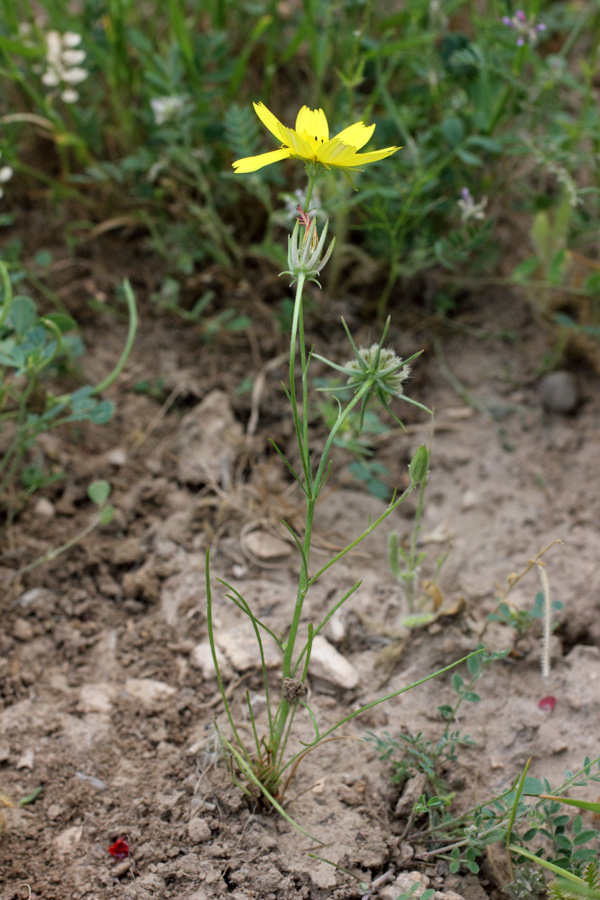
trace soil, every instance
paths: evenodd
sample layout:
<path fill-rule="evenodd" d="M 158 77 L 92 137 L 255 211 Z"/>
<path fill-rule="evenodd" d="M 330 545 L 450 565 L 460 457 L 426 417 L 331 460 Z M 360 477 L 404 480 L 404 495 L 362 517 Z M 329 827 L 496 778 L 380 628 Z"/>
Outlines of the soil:
<path fill-rule="evenodd" d="M 302 500 L 268 441 L 272 438 L 293 457 L 290 422 L 281 382 L 285 379 L 285 338 L 274 323 L 275 300 L 263 301 L 274 274 L 260 270 L 253 285 L 206 273 L 203 284 L 220 277 L 220 304 L 250 313 L 253 324 L 246 334 L 219 332 L 209 342 L 201 327 L 151 309 L 140 277 L 133 279 L 143 310 L 135 348 L 122 376 L 107 393 L 117 409 L 109 425 L 66 428 L 41 438 L 37 459 L 66 477 L 33 497 L 3 535 L 1 610 L 0 792 L 15 803 L 43 788 L 32 803 L 6 808 L 0 844 L 0 898 L 176 900 L 283 900 L 361 897 L 373 883 L 372 896 L 393 900 L 418 879 L 452 900 L 452 891 L 470 900 L 498 894 L 507 880 L 501 852 L 484 857 L 479 875 L 451 874 L 446 862 L 418 857 L 427 847 L 404 840 L 407 819 L 420 784 L 397 785 L 367 734 L 419 733 L 436 740 L 445 728 L 437 707 L 455 702 L 451 671 L 373 708 L 340 729 L 343 738 L 306 755 L 285 795 L 286 811 L 321 845 L 236 789 L 219 752 L 214 723 L 228 733 L 215 678 L 206 662 L 205 550 L 210 544 L 215 625 L 227 686 L 240 727 L 247 730 L 246 689 L 264 726 L 264 690 L 246 621 L 218 580 L 223 578 L 245 597 L 276 633 L 284 632 L 295 593 L 298 558 L 281 518 L 301 528 Z M 406 545 L 416 504 L 414 496 L 338 566 L 328 570 L 306 601 L 304 623 L 315 622 L 359 578 L 363 583 L 323 633 L 339 654 L 336 671 L 317 667 L 311 676 L 309 702 L 322 730 L 368 702 L 408 685 L 472 652 L 482 640 L 492 650 L 511 648 L 511 654 L 489 667 L 477 685 L 480 703 L 464 703 L 454 727 L 474 741 L 445 773 L 458 811 L 507 789 L 532 756 L 530 772 L 558 787 L 565 773 L 598 753 L 596 729 L 600 708 L 600 576 L 597 563 L 600 496 L 597 490 L 600 393 L 596 376 L 583 361 L 575 365 L 579 402 L 570 414 L 548 411 L 540 395 L 540 373 L 550 342 L 522 299 L 505 294 L 467 299 L 451 320 L 440 322 L 395 298 L 389 343 L 405 356 L 423 347 L 407 393 L 435 410 L 434 426 L 416 407 L 395 405 L 408 427 L 405 435 L 383 414 L 389 429 L 374 439 L 388 489 L 407 487 L 407 464 L 420 443 L 432 444 L 432 463 L 419 546 L 427 553 L 421 578 L 432 580 L 438 558 L 449 550 L 434 596 L 443 603 L 435 621 L 399 638 L 404 596 L 387 563 L 388 532 L 395 530 Z M 86 306 L 90 293 L 108 297 L 115 279 L 84 268 L 56 269 L 55 285 L 81 324 L 88 349 L 83 363 L 89 379 L 101 379 L 119 357 L 127 326 L 113 309 Z M 541 676 L 541 622 L 520 640 L 510 627 L 487 620 L 509 578 L 558 538 L 544 556 L 552 600 L 564 603 L 551 643 L 552 670 Z M 386 507 L 351 475 L 352 454 L 337 447 L 329 487 L 319 505 L 313 566 L 320 565 Z M 342 312 L 362 344 L 377 338 L 375 327 L 360 321 L 361 298 L 336 301 L 317 293 L 306 324 L 316 351 L 342 363 L 349 355 L 339 320 Z M 27 564 L 82 532 L 95 514 L 85 488 L 98 477 L 111 482 L 115 519 L 43 566 L 19 574 Z M 540 584 L 535 565 L 509 595 L 516 608 L 531 610 Z M 308 716 L 299 714 L 291 749 L 313 736 Z M 107 851 L 120 838 L 130 848 L 122 860 Z M 316 411 L 311 426 L 316 440 L 324 431 Z M 127 261 L 114 254 L 112 271 L 127 270 Z M 277 668 L 270 668 L 270 690 L 278 691 Z M 538 702 L 551 694 L 554 709 Z"/>

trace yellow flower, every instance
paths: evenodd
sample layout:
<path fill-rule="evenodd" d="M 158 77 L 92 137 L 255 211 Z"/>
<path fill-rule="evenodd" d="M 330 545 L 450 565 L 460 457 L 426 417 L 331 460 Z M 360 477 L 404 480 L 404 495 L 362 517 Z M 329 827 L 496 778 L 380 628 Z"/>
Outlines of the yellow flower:
<path fill-rule="evenodd" d="M 232 163 L 236 173 L 249 173 L 276 162 L 290 157 L 321 164 L 328 167 L 353 168 L 388 157 L 397 151 L 400 147 L 389 147 L 382 150 L 360 153 L 356 152 L 367 143 L 374 131 L 375 125 L 365 126 L 363 122 L 356 123 L 346 128 L 330 139 L 327 119 L 322 109 L 312 110 L 304 105 L 298 113 L 295 129 L 287 128 L 269 111 L 263 103 L 254 103 L 254 108 L 258 116 L 271 133 L 281 142 L 282 146 L 277 150 L 238 160 Z"/>

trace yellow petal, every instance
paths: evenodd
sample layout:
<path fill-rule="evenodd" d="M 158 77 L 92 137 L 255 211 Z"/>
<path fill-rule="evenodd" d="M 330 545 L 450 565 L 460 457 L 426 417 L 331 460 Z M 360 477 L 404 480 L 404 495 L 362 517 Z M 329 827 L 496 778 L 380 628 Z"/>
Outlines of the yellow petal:
<path fill-rule="evenodd" d="M 348 146 L 335 138 L 318 148 L 317 157 L 318 161 L 326 165 L 346 165 L 345 162 L 340 163 L 339 158 L 350 159 L 356 156 L 355 148 Z"/>
<path fill-rule="evenodd" d="M 382 150 L 363 153 L 353 153 L 349 160 L 343 162 L 336 160 L 334 164 L 339 166 L 350 167 L 355 167 L 374 162 L 392 155 L 393 153 L 402 148 L 398 147 L 390 147 Z"/>
<path fill-rule="evenodd" d="M 280 149 L 255 156 L 241 159 L 236 161 L 232 164 L 235 170 L 236 174 L 243 174 L 253 172 L 263 167 L 289 157 L 292 154 L 288 148 L 280 148 Z"/>
<path fill-rule="evenodd" d="M 358 122 L 342 130 L 335 138 L 353 147 L 358 150 L 366 144 L 372 135 L 375 129 L 375 125 L 365 126 L 363 122 Z"/>
<path fill-rule="evenodd" d="M 286 140 L 283 142 L 292 150 L 293 154 L 305 159 L 311 159 L 315 158 L 316 152 L 316 146 L 310 141 L 306 140 L 293 129 L 285 129 L 286 133 Z"/>
<path fill-rule="evenodd" d="M 282 143 L 287 143 L 286 134 L 288 130 L 278 120 L 268 109 L 262 102 L 253 104 L 256 113 L 268 130 Z"/>
<path fill-rule="evenodd" d="M 321 108 L 314 110 L 309 109 L 307 106 L 303 106 L 297 116 L 295 130 L 301 134 L 306 134 L 318 142 L 329 140 L 329 129 L 327 119 L 324 112 Z"/>

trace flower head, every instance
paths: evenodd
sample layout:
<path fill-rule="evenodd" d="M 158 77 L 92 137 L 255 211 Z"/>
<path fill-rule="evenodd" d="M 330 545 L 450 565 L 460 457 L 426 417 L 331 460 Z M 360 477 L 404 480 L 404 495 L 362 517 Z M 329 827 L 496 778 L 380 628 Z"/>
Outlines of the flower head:
<path fill-rule="evenodd" d="M 49 88 L 60 88 L 61 99 L 66 103 L 75 103 L 80 96 L 73 86 L 82 82 L 88 77 L 88 70 L 80 66 L 86 59 L 86 52 L 78 47 L 81 42 L 81 35 L 71 32 L 66 32 L 61 35 L 58 31 L 52 30 L 46 34 L 46 69 L 42 76 L 42 83 Z"/>
<path fill-rule="evenodd" d="M 151 98 L 150 105 L 154 116 L 155 124 L 160 125 L 179 119 L 185 107 L 186 97 L 178 95 Z"/>
<path fill-rule="evenodd" d="M 481 220 L 485 218 L 485 209 L 487 205 L 487 197 L 483 197 L 480 202 L 476 204 L 468 188 L 464 187 L 461 192 L 461 199 L 458 200 L 458 205 L 461 211 L 461 221 L 466 222 L 471 219 Z"/>
<path fill-rule="evenodd" d="M 344 129 L 332 138 L 329 137 L 329 126 L 323 109 L 312 110 L 303 105 L 297 116 L 295 130 L 284 126 L 266 107 L 263 103 L 254 103 L 254 109 L 263 123 L 281 144 L 280 148 L 274 151 L 238 160 L 232 163 L 236 173 L 248 173 L 253 172 L 265 166 L 290 157 L 329 167 L 333 166 L 345 169 L 354 169 L 362 165 L 380 160 L 395 153 L 400 147 L 389 147 L 382 150 L 360 153 L 356 152 L 367 143 L 374 131 L 375 125 L 367 126 L 361 121 Z"/>
<path fill-rule="evenodd" d="M 13 170 L 11 166 L 7 165 L 0 165 L 0 200 L 4 195 L 4 191 L 2 185 L 9 181 L 13 174 Z M 0 150 L 0 160 L 2 156 L 2 152 Z"/>
<path fill-rule="evenodd" d="M 316 219 L 311 219 L 299 205 L 298 208 L 300 215 L 295 224 L 292 235 L 288 236 L 288 270 L 279 274 L 289 274 L 293 277 L 292 285 L 301 274 L 307 279 L 315 282 L 320 287 L 317 277 L 328 261 L 335 245 L 335 237 L 323 256 L 323 252 L 328 229 L 327 221 L 319 238 L 316 227 Z M 300 228 L 301 223 L 304 227 L 301 232 Z"/>
<path fill-rule="evenodd" d="M 344 367 L 348 375 L 347 386 L 351 388 L 358 388 L 365 379 L 365 376 L 374 378 L 376 388 L 391 396 L 400 396 L 404 393 L 403 384 L 410 375 L 410 367 L 392 349 L 383 347 L 377 343 L 373 343 L 369 348 L 358 348 L 358 355 L 353 359 L 347 362 Z"/>
<path fill-rule="evenodd" d="M 317 354 L 313 356 L 346 376 L 348 381 L 344 386 L 325 390 L 339 391 L 349 389 L 362 398 L 359 432 L 361 430 L 365 411 L 370 398 L 373 396 L 403 429 L 403 424 L 393 413 L 389 405 L 392 398 L 400 398 L 430 413 L 429 409 L 404 394 L 404 383 L 410 375 L 410 362 L 420 355 L 421 350 L 404 361 L 391 349 L 383 347 L 390 324 L 390 318 L 388 317 L 379 343 L 373 343 L 369 347 L 357 348 L 346 323 L 342 318 L 342 323 L 351 344 L 354 354 L 354 358 L 340 366 Z"/>
<path fill-rule="evenodd" d="M 512 17 L 504 16 L 502 20 L 503 24 L 512 29 L 517 33 L 517 46 L 523 46 L 526 42 L 533 46 L 537 41 L 540 32 L 546 31 L 546 25 L 543 23 L 536 24 L 534 17 L 528 18 L 524 11 L 519 8 Z"/>

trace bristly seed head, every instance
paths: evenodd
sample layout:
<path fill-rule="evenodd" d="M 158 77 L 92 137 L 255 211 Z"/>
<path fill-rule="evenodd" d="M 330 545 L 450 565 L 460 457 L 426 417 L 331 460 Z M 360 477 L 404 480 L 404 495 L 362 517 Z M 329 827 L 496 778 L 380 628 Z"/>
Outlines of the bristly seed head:
<path fill-rule="evenodd" d="M 403 384 L 410 376 L 410 366 L 403 363 L 402 359 L 390 348 L 383 348 L 377 343 L 373 343 L 369 348 L 358 348 L 358 357 L 348 361 L 344 367 L 348 373 L 348 387 L 359 387 L 367 377 L 374 378 L 377 384 L 391 395 L 400 396 L 404 393 Z M 363 366 L 359 360 L 362 360 Z"/>

